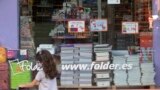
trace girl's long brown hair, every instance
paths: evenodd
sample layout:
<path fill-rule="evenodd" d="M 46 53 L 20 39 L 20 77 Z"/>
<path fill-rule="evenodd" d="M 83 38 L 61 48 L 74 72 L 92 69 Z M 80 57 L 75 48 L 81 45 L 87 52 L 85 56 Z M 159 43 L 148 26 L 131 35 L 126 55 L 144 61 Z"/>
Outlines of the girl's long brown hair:
<path fill-rule="evenodd" d="M 45 76 L 46 78 L 53 79 L 56 77 L 58 72 L 56 66 L 55 62 L 56 60 L 56 56 L 53 56 L 49 51 L 45 50 L 42 50 L 36 54 L 36 60 L 38 60 L 42 65 L 43 71 L 44 69 Z"/>

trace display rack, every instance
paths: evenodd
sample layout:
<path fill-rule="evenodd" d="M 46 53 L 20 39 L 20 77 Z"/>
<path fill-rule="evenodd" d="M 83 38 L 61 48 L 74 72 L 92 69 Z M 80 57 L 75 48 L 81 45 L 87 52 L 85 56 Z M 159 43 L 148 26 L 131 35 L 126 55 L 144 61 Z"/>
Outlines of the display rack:
<path fill-rule="evenodd" d="M 61 40 L 63 43 L 63 40 L 66 40 L 64 41 L 66 44 L 69 40 L 69 42 L 72 41 L 70 42 L 74 41 L 77 42 L 81 42 L 85 43 L 93 41 L 91 39 L 92 36 L 96 36 L 95 35 L 91 35 L 93 34 L 89 31 L 89 27 L 86 26 L 89 24 L 89 19 L 78 19 L 74 18 L 76 19 L 52 19 L 52 21 L 54 24 L 54 26 L 55 28 L 51 30 L 51 32 L 49 34 L 53 40 Z M 85 31 L 83 32 L 69 32 L 68 27 L 69 29 L 68 24 L 68 22 L 73 20 L 76 21 L 84 21 L 85 23 Z"/>
<path fill-rule="evenodd" d="M 60 6 L 63 6 L 63 8 L 54 10 L 54 12 L 52 16 L 52 22 L 55 24 L 59 23 L 63 23 L 63 27 L 67 30 L 61 32 L 61 30 L 59 31 L 57 31 L 58 34 L 54 36 L 52 36 L 53 39 L 56 40 L 54 39 L 64 40 L 68 41 L 72 39 L 72 40 L 75 39 L 75 40 L 77 39 L 82 41 L 84 40 L 86 41 L 87 39 L 90 43 L 90 41 L 94 42 L 98 42 L 98 38 L 99 36 L 97 32 L 90 32 L 89 29 L 89 23 L 91 18 L 94 19 L 94 18 L 98 18 L 97 1 L 95 0 L 85 0 L 80 3 L 82 4 L 78 3 L 76 2 L 78 1 L 64 3 Z M 70 21 L 71 20 L 84 20 L 85 22 L 86 29 L 85 27 L 85 32 L 77 33 L 73 33 L 67 32 L 68 28 L 68 21 Z M 73 5 L 72 4 L 75 4 L 80 6 L 74 7 L 74 5 L 73 6 L 72 8 L 69 7 Z M 66 13 L 69 12 L 66 10 L 70 10 L 71 9 L 70 13 Z M 85 12 L 87 12 L 90 11 L 90 13 L 89 14 Z M 66 9 L 67 6 L 70 9 Z M 84 12 L 81 12 L 81 10 L 84 10 Z M 93 37 L 92 39 L 91 41 L 91 37 Z M 76 11 L 76 12 L 74 11 L 75 9 Z M 56 33 L 56 32 L 54 29 L 55 33 Z"/>

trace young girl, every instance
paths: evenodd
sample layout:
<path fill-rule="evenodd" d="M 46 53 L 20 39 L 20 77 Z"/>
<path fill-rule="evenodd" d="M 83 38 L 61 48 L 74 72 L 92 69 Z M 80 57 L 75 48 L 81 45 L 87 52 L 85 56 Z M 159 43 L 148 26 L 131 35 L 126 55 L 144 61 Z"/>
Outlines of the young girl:
<path fill-rule="evenodd" d="M 49 51 L 45 50 L 42 50 L 36 54 L 36 59 L 41 67 L 42 67 L 42 70 L 38 71 L 38 72 L 34 80 L 30 83 L 22 85 L 19 86 L 22 88 L 29 88 L 33 87 L 37 85 L 39 85 L 39 90 L 57 90 L 57 83 L 56 78 L 58 71 L 57 72 L 55 61 L 56 57 L 51 55 Z"/>

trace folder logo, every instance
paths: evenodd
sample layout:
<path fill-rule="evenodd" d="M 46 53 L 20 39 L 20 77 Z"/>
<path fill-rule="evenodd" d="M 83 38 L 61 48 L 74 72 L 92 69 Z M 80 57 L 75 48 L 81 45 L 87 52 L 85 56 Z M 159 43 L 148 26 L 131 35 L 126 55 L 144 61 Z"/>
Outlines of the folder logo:
<path fill-rule="evenodd" d="M 18 59 L 16 60 L 9 61 L 11 72 L 12 75 L 15 75 L 26 72 L 27 71 L 33 71 L 38 70 L 38 71 L 43 69 L 37 65 L 37 64 L 33 66 L 33 63 L 27 60 L 19 61 Z"/>
<path fill-rule="evenodd" d="M 19 60 L 17 59 L 15 60 L 9 61 L 10 69 L 11 69 L 11 73 L 12 75 L 16 75 L 24 72 L 24 71 L 19 63 Z"/>

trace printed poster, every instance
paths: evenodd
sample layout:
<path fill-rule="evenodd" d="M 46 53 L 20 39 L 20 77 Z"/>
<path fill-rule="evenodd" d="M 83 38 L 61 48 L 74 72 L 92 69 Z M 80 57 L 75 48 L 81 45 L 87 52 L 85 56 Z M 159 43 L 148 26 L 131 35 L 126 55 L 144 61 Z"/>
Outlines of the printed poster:
<path fill-rule="evenodd" d="M 68 21 L 68 32 L 85 32 L 85 21 L 80 21 L 76 20 L 78 21 Z"/>
<path fill-rule="evenodd" d="M 90 30 L 94 32 L 95 31 L 107 31 L 108 30 L 107 23 L 107 19 L 91 19 L 90 22 Z"/>
<path fill-rule="evenodd" d="M 138 22 L 122 22 L 122 34 L 138 34 L 139 32 Z"/>

